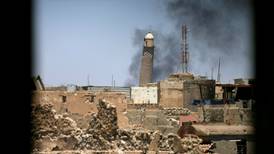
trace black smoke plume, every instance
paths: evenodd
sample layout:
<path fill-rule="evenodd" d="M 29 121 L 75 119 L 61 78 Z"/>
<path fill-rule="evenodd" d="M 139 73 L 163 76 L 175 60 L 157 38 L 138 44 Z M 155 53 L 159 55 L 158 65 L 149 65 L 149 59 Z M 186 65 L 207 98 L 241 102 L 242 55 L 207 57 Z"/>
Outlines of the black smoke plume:
<path fill-rule="evenodd" d="M 202 75 L 209 75 L 212 67 L 214 67 L 215 72 L 214 73 L 216 79 L 218 58 L 221 57 L 221 62 L 222 76 L 223 80 L 232 79 L 238 77 L 252 76 L 251 64 L 253 59 L 252 44 L 253 31 L 252 26 L 252 8 L 251 1 L 247 0 L 171 0 L 169 1 L 162 1 L 166 9 L 166 13 L 170 20 L 174 25 L 174 32 L 170 34 L 167 34 L 156 29 L 152 31 L 155 36 L 155 51 L 153 81 L 157 81 L 166 78 L 170 73 L 179 71 L 180 65 L 180 58 L 181 28 L 182 24 L 186 24 L 189 30 L 188 34 L 188 38 L 190 58 L 190 72 Z M 137 53 L 133 58 L 129 69 L 130 77 L 126 84 L 135 85 L 138 83 L 139 77 L 143 38 L 149 30 L 147 29 L 135 29 L 134 45 L 139 47 Z"/>
<path fill-rule="evenodd" d="M 166 78 L 167 75 L 179 69 L 179 61 L 178 56 L 180 56 L 179 53 L 178 39 L 174 38 L 174 34 L 164 34 L 160 31 L 156 30 L 152 31 L 152 32 L 154 36 L 154 42 L 155 46 L 154 53 L 153 76 L 153 81 L 157 81 Z M 135 34 L 133 40 L 133 45 L 137 47 L 138 48 L 138 52 L 133 56 L 129 69 L 130 78 L 126 81 L 126 85 L 129 86 L 134 85 L 138 85 L 140 72 L 141 59 L 143 48 L 143 44 L 144 36 L 145 36 L 147 32 L 151 31 L 151 30 L 147 28 L 148 29 L 137 29 L 135 30 Z"/>

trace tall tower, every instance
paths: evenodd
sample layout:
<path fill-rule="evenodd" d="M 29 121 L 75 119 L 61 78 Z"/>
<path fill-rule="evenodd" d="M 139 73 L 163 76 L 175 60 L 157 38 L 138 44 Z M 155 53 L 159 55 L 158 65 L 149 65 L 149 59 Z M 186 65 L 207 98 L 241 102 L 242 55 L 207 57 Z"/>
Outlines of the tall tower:
<path fill-rule="evenodd" d="M 151 32 L 148 32 L 145 36 L 144 40 L 144 44 L 142 56 L 141 65 L 140 77 L 139 84 L 141 86 L 147 83 L 153 82 L 152 81 L 153 64 L 154 48 L 154 38 Z"/>
<path fill-rule="evenodd" d="M 188 72 L 189 55 L 188 49 L 187 36 L 187 27 L 188 26 L 184 25 L 182 27 L 182 43 L 181 50 L 182 58 L 181 56 L 182 60 L 181 62 L 182 66 L 182 71 L 183 73 Z"/>

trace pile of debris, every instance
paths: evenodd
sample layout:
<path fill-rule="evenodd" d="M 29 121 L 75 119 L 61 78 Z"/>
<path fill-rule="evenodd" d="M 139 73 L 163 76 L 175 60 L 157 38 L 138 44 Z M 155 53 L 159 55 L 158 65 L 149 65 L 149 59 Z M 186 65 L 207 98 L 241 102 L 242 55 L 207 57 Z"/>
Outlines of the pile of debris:
<path fill-rule="evenodd" d="M 98 100 L 100 101 L 96 104 L 98 111 L 98 113 L 93 113 L 91 117 L 91 119 L 89 123 L 89 126 L 85 132 L 80 136 L 79 137 L 79 141 L 74 148 L 74 149 L 78 149 L 99 150 L 106 150 L 115 148 L 115 147 L 111 142 L 115 140 L 118 133 L 117 117 L 116 108 L 102 100 Z"/>
<path fill-rule="evenodd" d="M 42 144 L 46 147 L 42 147 L 37 144 L 34 145 L 34 151 L 44 151 L 81 150 L 90 150 L 101 151 L 105 150 L 126 151 L 134 151 L 138 150 L 146 153 L 149 151 L 166 151 L 178 153 L 185 152 L 189 152 L 202 151 L 199 147 L 201 139 L 197 137 L 185 138 L 181 139 L 177 134 L 169 134 L 165 136 L 158 131 L 127 129 L 119 129 L 117 123 L 117 117 L 116 108 L 103 100 L 99 100 L 97 104 L 98 113 L 92 114 L 88 129 L 84 130 L 78 128 L 75 122 L 71 119 L 62 115 L 58 115 L 52 108 L 52 106 L 48 104 L 44 105 L 39 105 L 33 108 L 32 115 L 33 113 L 33 120 L 34 126 L 32 131 L 34 135 L 33 138 L 34 142 Z"/>
<path fill-rule="evenodd" d="M 163 151 L 171 151 L 177 153 L 191 153 L 191 154 L 195 153 L 199 154 L 204 153 L 209 153 L 211 148 L 213 148 L 213 144 L 200 144 L 202 143 L 202 139 L 195 135 L 191 134 L 186 136 L 182 138 L 174 134 L 169 134 L 166 136 L 161 136 L 159 147 L 160 150 Z"/>
<path fill-rule="evenodd" d="M 191 114 L 191 111 L 189 109 L 185 108 L 178 108 L 174 107 L 172 108 L 163 108 L 163 111 L 165 115 L 172 116 L 174 116 L 187 115 Z"/>
<path fill-rule="evenodd" d="M 146 152 L 148 149 L 150 143 L 152 139 L 153 132 L 151 131 L 141 131 L 131 130 L 119 129 L 118 131 L 117 142 L 116 142 L 118 149 L 123 150 L 121 151 L 140 150 Z"/>
<path fill-rule="evenodd" d="M 71 144 L 71 142 L 75 143 L 76 141 L 77 140 L 73 137 L 81 134 L 82 130 L 78 128 L 76 122 L 74 121 L 70 118 L 65 115 L 57 114 L 55 110 L 53 110 L 53 105 L 51 104 L 35 104 L 37 105 L 32 105 L 32 114 L 31 112 L 32 120 L 32 127 L 31 131 L 32 135 L 32 141 L 33 151 L 50 151 L 55 149 L 59 149 L 61 148 L 57 146 L 57 143 L 65 142 L 64 144 L 62 143 L 63 146 L 67 148 L 72 146 L 66 144 Z"/>
<path fill-rule="evenodd" d="M 118 149 L 123 151 L 126 150 L 139 150 L 146 151 L 151 140 L 151 134 L 154 132 L 148 131 L 137 131 L 130 129 L 119 129 L 117 123 L 117 117 L 116 108 L 103 100 L 99 100 L 97 104 L 98 113 L 93 114 L 88 128 L 84 134 L 79 137 L 79 143 L 73 148 L 79 150 L 103 150 Z"/>

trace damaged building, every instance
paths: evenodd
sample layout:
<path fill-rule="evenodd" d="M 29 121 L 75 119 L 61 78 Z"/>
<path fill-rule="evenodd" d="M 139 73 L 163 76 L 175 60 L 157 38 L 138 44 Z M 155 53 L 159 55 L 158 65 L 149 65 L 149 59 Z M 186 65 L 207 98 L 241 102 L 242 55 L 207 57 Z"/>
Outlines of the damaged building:
<path fill-rule="evenodd" d="M 170 75 L 166 80 L 162 80 L 158 82 L 145 84 L 140 87 L 131 87 L 131 98 L 135 103 L 137 98 L 136 95 L 138 89 L 139 91 L 138 96 L 141 98 L 145 98 L 151 95 L 157 97 L 157 103 L 154 100 L 154 103 L 164 108 L 169 108 L 176 107 L 180 108 L 185 107 L 190 109 L 195 112 L 197 107 L 192 105 L 193 100 L 202 99 L 214 99 L 215 95 L 215 80 L 202 79 L 198 77 L 194 77 L 194 75 L 190 73 L 176 73 Z M 153 94 L 149 94 L 153 91 L 151 90 L 154 89 Z M 143 101 L 145 104 L 149 101 Z M 138 102 L 142 102 L 142 101 L 138 101 Z"/>
<path fill-rule="evenodd" d="M 158 88 L 156 87 L 131 87 L 131 99 L 133 100 L 133 104 L 157 104 L 158 102 Z"/>
<path fill-rule="evenodd" d="M 187 66 L 184 72 L 171 73 L 166 79 L 154 82 L 152 81 L 153 69 L 154 43 L 154 37 L 150 31 L 145 35 L 141 63 L 139 86 L 125 87 L 113 86 L 82 86 L 72 85 L 53 87 L 45 87 L 39 76 L 32 79 L 32 105 L 33 127 L 32 131 L 33 135 L 33 153 L 39 154 L 44 152 L 69 153 L 152 153 L 220 153 L 224 154 L 235 153 L 251 154 L 255 143 L 253 122 L 254 116 L 254 80 L 236 79 L 234 84 L 223 84 L 202 76 L 197 76 L 187 71 Z M 185 51 L 185 56 L 189 53 Z M 184 60 L 188 61 L 188 57 Z"/>

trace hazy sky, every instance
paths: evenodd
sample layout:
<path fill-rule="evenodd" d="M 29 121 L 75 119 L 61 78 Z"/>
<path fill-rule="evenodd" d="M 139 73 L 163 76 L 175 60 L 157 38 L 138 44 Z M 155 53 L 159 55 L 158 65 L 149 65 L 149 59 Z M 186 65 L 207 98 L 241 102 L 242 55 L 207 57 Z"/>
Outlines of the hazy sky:
<path fill-rule="evenodd" d="M 90 78 L 90 84 L 95 85 L 111 85 L 112 74 L 117 85 L 123 86 L 129 77 L 129 67 L 132 62 L 132 58 L 138 52 L 142 52 L 134 40 L 136 29 L 148 29 L 152 31 L 156 30 L 169 34 L 174 33 L 178 39 L 181 33 L 180 30 L 174 31 L 176 27 L 173 19 L 168 16 L 165 2 L 160 0 L 65 0 L 36 0 L 34 4 L 34 31 L 35 75 L 40 75 L 46 86 L 69 84 L 86 85 L 88 81 L 88 74 Z M 224 70 L 222 81 L 226 81 L 239 77 L 248 77 L 252 76 L 252 64 L 245 59 L 238 59 L 245 62 L 239 68 L 236 61 L 232 67 L 223 68 Z M 206 72 L 209 77 L 211 66 L 207 66 L 208 70 L 194 68 L 192 73 L 204 75 Z M 242 47 L 252 51 L 248 45 Z M 191 51 L 191 47 L 193 42 L 189 42 Z"/>

